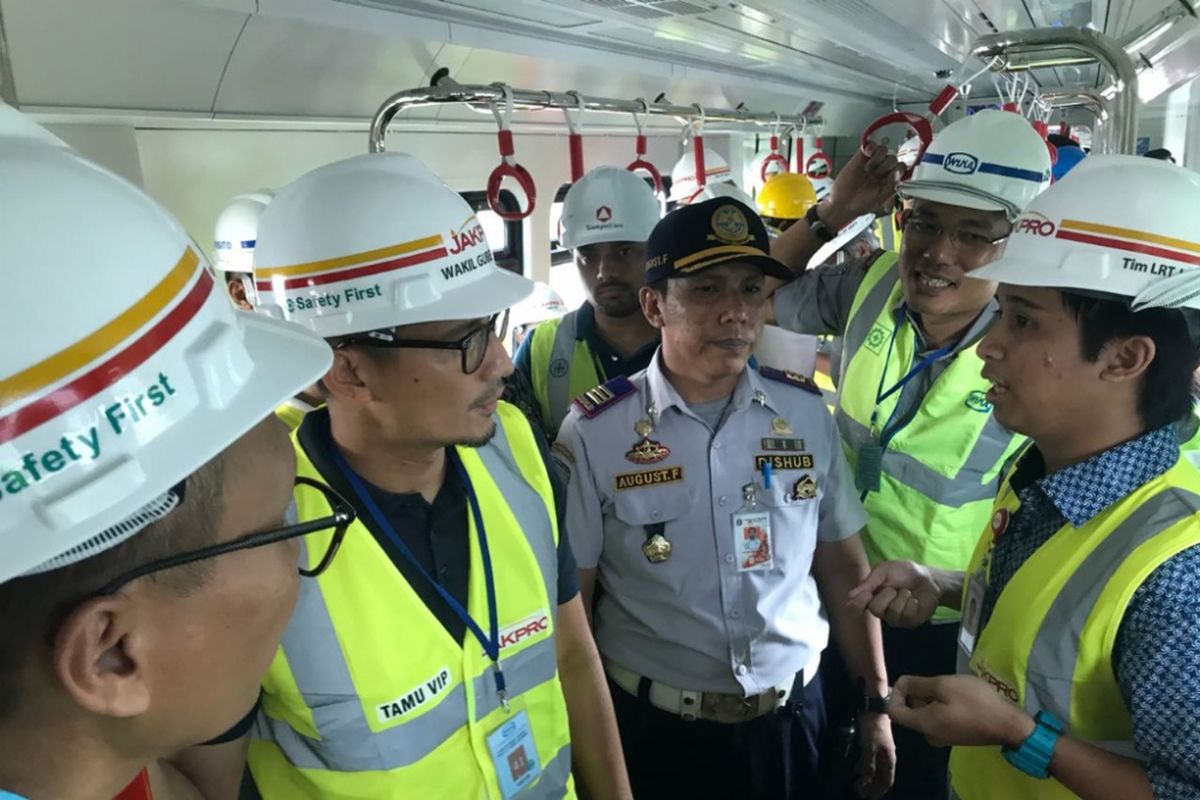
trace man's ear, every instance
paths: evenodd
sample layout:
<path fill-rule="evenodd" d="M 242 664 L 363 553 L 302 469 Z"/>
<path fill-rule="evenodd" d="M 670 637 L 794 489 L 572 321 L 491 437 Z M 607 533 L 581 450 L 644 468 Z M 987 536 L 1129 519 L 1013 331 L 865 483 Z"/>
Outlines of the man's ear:
<path fill-rule="evenodd" d="M 1127 338 L 1115 339 L 1105 344 L 1101 351 L 1099 359 L 1101 366 L 1100 379 L 1108 381 L 1117 382 L 1135 380 L 1143 376 L 1156 356 L 1156 345 L 1150 336 L 1133 336 Z"/>
<path fill-rule="evenodd" d="M 374 374 L 374 364 L 370 357 L 357 348 L 334 349 L 334 358 L 332 366 L 322 380 L 327 391 L 333 397 L 361 402 L 373 399 L 369 386 L 370 377 Z"/>
<path fill-rule="evenodd" d="M 227 291 L 234 304 L 239 310 L 250 311 L 254 310 L 253 306 L 249 301 L 246 287 L 243 281 L 240 277 L 229 277 L 226 281 Z"/>
<path fill-rule="evenodd" d="M 662 329 L 664 325 L 663 304 L 666 298 L 649 287 L 642 287 L 639 291 L 639 300 L 644 316 L 655 329 Z"/>
<path fill-rule="evenodd" d="M 78 705 L 95 714 L 113 717 L 132 717 L 145 712 L 151 704 L 151 682 L 148 669 L 153 633 L 137 613 L 135 601 L 125 594 L 88 600 L 70 613 L 54 637 L 52 656 L 54 671 L 63 689 Z"/>

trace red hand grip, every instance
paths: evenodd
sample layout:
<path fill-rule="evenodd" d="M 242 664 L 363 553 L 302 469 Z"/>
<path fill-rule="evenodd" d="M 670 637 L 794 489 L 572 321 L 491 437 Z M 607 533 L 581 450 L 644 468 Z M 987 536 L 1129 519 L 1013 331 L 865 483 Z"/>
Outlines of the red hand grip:
<path fill-rule="evenodd" d="M 530 173 L 521 165 L 503 162 L 493 170 L 488 179 L 487 192 L 487 198 L 489 206 L 501 219 L 508 221 L 518 221 L 524 219 L 532 214 L 536 205 L 536 186 Z M 517 182 L 527 199 L 528 205 L 524 211 L 509 211 L 504 209 L 500 202 L 500 191 L 503 180 L 510 177 Z"/>
<path fill-rule="evenodd" d="M 1031 123 L 1033 127 L 1044 140 L 1048 138 L 1049 127 L 1047 123 L 1039 120 L 1036 120 Z"/>
<path fill-rule="evenodd" d="M 1056 164 L 1058 159 L 1058 148 L 1054 144 L 1047 141 L 1046 144 L 1050 157 L 1051 164 L 1052 166 Z"/>
<path fill-rule="evenodd" d="M 571 177 L 572 182 L 576 182 L 582 178 L 584 174 L 583 143 L 583 138 L 581 134 L 571 134 L 568 136 Z"/>
<path fill-rule="evenodd" d="M 515 151 L 513 135 L 510 130 L 505 129 L 498 131 L 499 152 L 502 157 L 509 157 L 514 155 Z"/>
<path fill-rule="evenodd" d="M 861 139 L 860 147 L 863 154 L 869 157 L 871 150 L 871 135 L 886 126 L 899 123 L 908 123 L 915 131 L 921 142 L 914 164 L 908 167 L 901 179 L 906 180 L 910 177 L 915 166 L 919 164 L 933 137 L 932 125 L 928 119 L 919 115 L 908 112 L 895 112 L 883 116 L 872 122 L 864 132 Z"/>
<path fill-rule="evenodd" d="M 788 162 L 782 155 L 773 152 L 764 159 L 761 169 L 761 179 L 765 182 L 771 175 L 768 170 L 773 163 L 779 165 L 780 169 L 776 170 L 776 174 L 783 172 L 788 172 Z"/>
<path fill-rule="evenodd" d="M 631 172 L 643 171 L 648 173 L 654 183 L 654 190 L 656 194 L 661 194 L 663 190 L 663 180 L 660 172 L 653 164 L 639 157 L 628 165 L 627 170 Z"/>
<path fill-rule="evenodd" d="M 814 143 L 816 151 L 823 151 L 823 136 L 817 136 Z"/>
<path fill-rule="evenodd" d="M 1018 113 L 1018 107 L 1017 103 L 1013 102 L 1006 102 L 1002 104 L 1002 110 L 1007 112 Z"/>
<path fill-rule="evenodd" d="M 810 156 L 805 165 L 804 174 L 810 178 L 828 177 L 832 177 L 833 167 L 832 159 L 825 152 L 819 151 Z M 818 162 L 823 162 L 826 166 L 826 170 L 824 174 L 818 174 L 814 175 L 814 165 Z"/>
<path fill-rule="evenodd" d="M 635 150 L 636 154 L 639 159 L 644 158 L 647 152 L 647 138 L 643 133 L 636 136 Z"/>
<path fill-rule="evenodd" d="M 959 92 L 955 86 L 947 85 L 931 102 L 928 107 L 929 111 L 935 116 L 940 116 L 945 110 L 956 98 Z"/>
<path fill-rule="evenodd" d="M 795 158 L 796 172 L 800 173 L 804 173 L 804 139 L 800 136 L 796 136 L 794 140 L 795 142 Z"/>
<path fill-rule="evenodd" d="M 693 138 L 693 145 L 696 183 L 699 189 L 703 189 L 707 184 L 707 179 L 703 140 L 703 136 L 696 134 Z"/>

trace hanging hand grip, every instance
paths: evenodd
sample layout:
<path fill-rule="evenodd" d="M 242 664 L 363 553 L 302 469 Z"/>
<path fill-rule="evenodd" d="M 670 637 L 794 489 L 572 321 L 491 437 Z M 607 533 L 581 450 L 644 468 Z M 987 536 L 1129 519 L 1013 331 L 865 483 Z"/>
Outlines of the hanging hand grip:
<path fill-rule="evenodd" d="M 531 175 L 526 168 L 516 162 L 513 135 L 510 128 L 513 103 L 511 88 L 506 85 L 501 85 L 505 100 L 505 110 L 503 115 L 495 104 L 491 106 L 499 128 L 497 136 L 501 163 L 490 173 L 487 184 L 487 201 L 490 208 L 502 219 L 508 221 L 518 221 L 526 218 L 532 214 L 536 206 L 536 186 Z M 516 181 L 527 199 L 527 206 L 525 210 L 510 211 L 504 208 L 500 199 L 501 184 L 508 177 Z"/>
<path fill-rule="evenodd" d="M 869 156 L 871 152 L 871 135 L 877 131 L 889 125 L 901 123 L 907 123 L 915 132 L 921 143 L 913 164 L 906 166 L 906 170 L 901 179 L 905 180 L 909 179 L 916 165 L 920 163 L 933 138 L 932 124 L 926 117 L 910 112 L 901 112 L 897 111 L 883 116 L 871 123 L 862 135 L 860 146 L 864 155 Z"/>

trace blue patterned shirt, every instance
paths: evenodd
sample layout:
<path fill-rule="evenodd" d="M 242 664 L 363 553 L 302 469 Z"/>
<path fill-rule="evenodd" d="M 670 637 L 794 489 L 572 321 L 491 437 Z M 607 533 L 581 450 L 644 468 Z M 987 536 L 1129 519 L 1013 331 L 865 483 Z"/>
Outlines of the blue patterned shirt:
<path fill-rule="evenodd" d="M 1148 777 L 1158 800 L 1195 800 L 1200 794 L 1200 547 L 1191 547 L 1166 561 L 1135 591 L 1120 627 L 1114 648 L 1114 670 L 1132 718 L 1135 746 L 1148 760 Z M 1143 484 L 1167 471 L 1178 461 L 1179 449 L 1175 429 L 1168 425 L 1047 476 L 1043 460 L 1036 447 L 1030 447 L 1020 459 L 1010 482 L 1021 503 L 993 554 L 991 582 L 984 597 L 982 625 L 989 620 L 999 594 L 1022 564 L 1059 529 L 1068 523 L 1077 528 Z"/>

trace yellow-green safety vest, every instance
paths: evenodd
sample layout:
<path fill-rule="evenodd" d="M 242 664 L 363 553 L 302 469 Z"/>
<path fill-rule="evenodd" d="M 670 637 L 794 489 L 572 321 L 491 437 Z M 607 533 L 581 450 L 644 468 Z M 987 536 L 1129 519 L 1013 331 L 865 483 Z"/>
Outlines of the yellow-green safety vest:
<path fill-rule="evenodd" d="M 292 398 L 275 409 L 274 413 L 287 427 L 289 431 L 294 431 L 299 427 L 307 413 L 314 409 L 306 403 L 298 399 Z"/>
<path fill-rule="evenodd" d="M 568 717 L 558 672 L 555 640 L 558 530 L 551 484 L 532 431 L 519 409 L 501 402 L 496 436 L 486 446 L 456 448 L 481 506 L 493 563 L 503 666 L 511 708 L 505 711 L 497 694 L 491 663 L 472 634 L 455 642 L 360 520 L 351 526 L 332 565 L 317 579 L 302 579 L 298 605 L 263 685 L 262 707 L 250 746 L 249 765 L 263 798 L 409 798 L 458 800 L 499 799 L 503 796 L 486 738 L 523 711 L 528 717 L 542 774 L 520 797 L 544 799 L 574 798 Z M 468 612 L 486 627 L 488 604 L 474 520 L 468 515 L 471 531 Z M 299 521 L 328 516 L 330 508 L 321 494 L 301 485 L 294 494 Z M 304 540 L 302 562 L 311 564 L 324 553 L 332 532 L 317 532 Z M 298 475 L 322 479 L 293 433 Z"/>
<path fill-rule="evenodd" d="M 531 386 L 545 422 L 554 432 L 558 430 L 570 409 L 571 400 L 606 381 L 603 370 L 597 365 L 595 356 L 585 340 L 578 337 L 577 309 L 559 318 L 542 322 L 531 332 Z"/>
<path fill-rule="evenodd" d="M 979 633 L 970 657 L 960 645 L 959 672 L 983 678 L 1002 695 L 1032 715 L 1045 709 L 1067 724 L 1071 735 L 1118 754 L 1136 758 L 1130 714 L 1114 674 L 1113 647 L 1132 595 L 1152 572 L 1177 553 L 1200 544 L 1200 473 L 1182 456 L 1172 468 L 1109 507 L 1078 529 L 1065 524 L 1021 566 L 1000 594 L 990 619 Z M 1066 800 L 1077 796 L 1054 779 L 1041 780 L 1025 775 L 1005 761 L 999 747 L 954 747 L 949 761 L 953 791 L 958 799 L 1025 798 L 1032 800 Z M 996 526 L 989 525 L 975 548 L 963 596 L 967 603 L 973 581 L 988 581 L 996 535 L 1019 508 L 1019 499 L 1006 481 L 995 503 Z"/>
<path fill-rule="evenodd" d="M 872 565 L 890 559 L 907 559 L 934 567 L 963 570 L 968 562 L 979 530 L 986 524 L 1005 463 L 1024 440 L 995 421 L 985 395 L 990 384 L 981 377 L 982 362 L 974 345 L 957 353 L 933 383 L 914 415 L 890 435 L 883 450 L 879 490 L 868 493 L 863 500 L 868 516 L 864 545 Z M 885 390 L 898 383 L 917 361 L 918 337 L 911 323 L 901 316 L 898 330 L 896 309 L 902 298 L 896 253 L 883 252 L 876 258 L 854 298 L 846 328 L 838 407 L 835 416 L 852 473 L 857 467 L 859 448 L 883 443 L 879 432 L 870 429 L 881 379 Z M 902 393 L 897 392 L 879 404 L 877 419 L 881 424 L 891 418 Z M 938 619 L 953 619 L 958 613 L 940 608 Z"/>
<path fill-rule="evenodd" d="M 877 217 L 873 225 L 874 232 L 882 250 L 899 253 L 901 244 L 902 230 L 896 223 L 896 216 L 893 212 Z"/>

